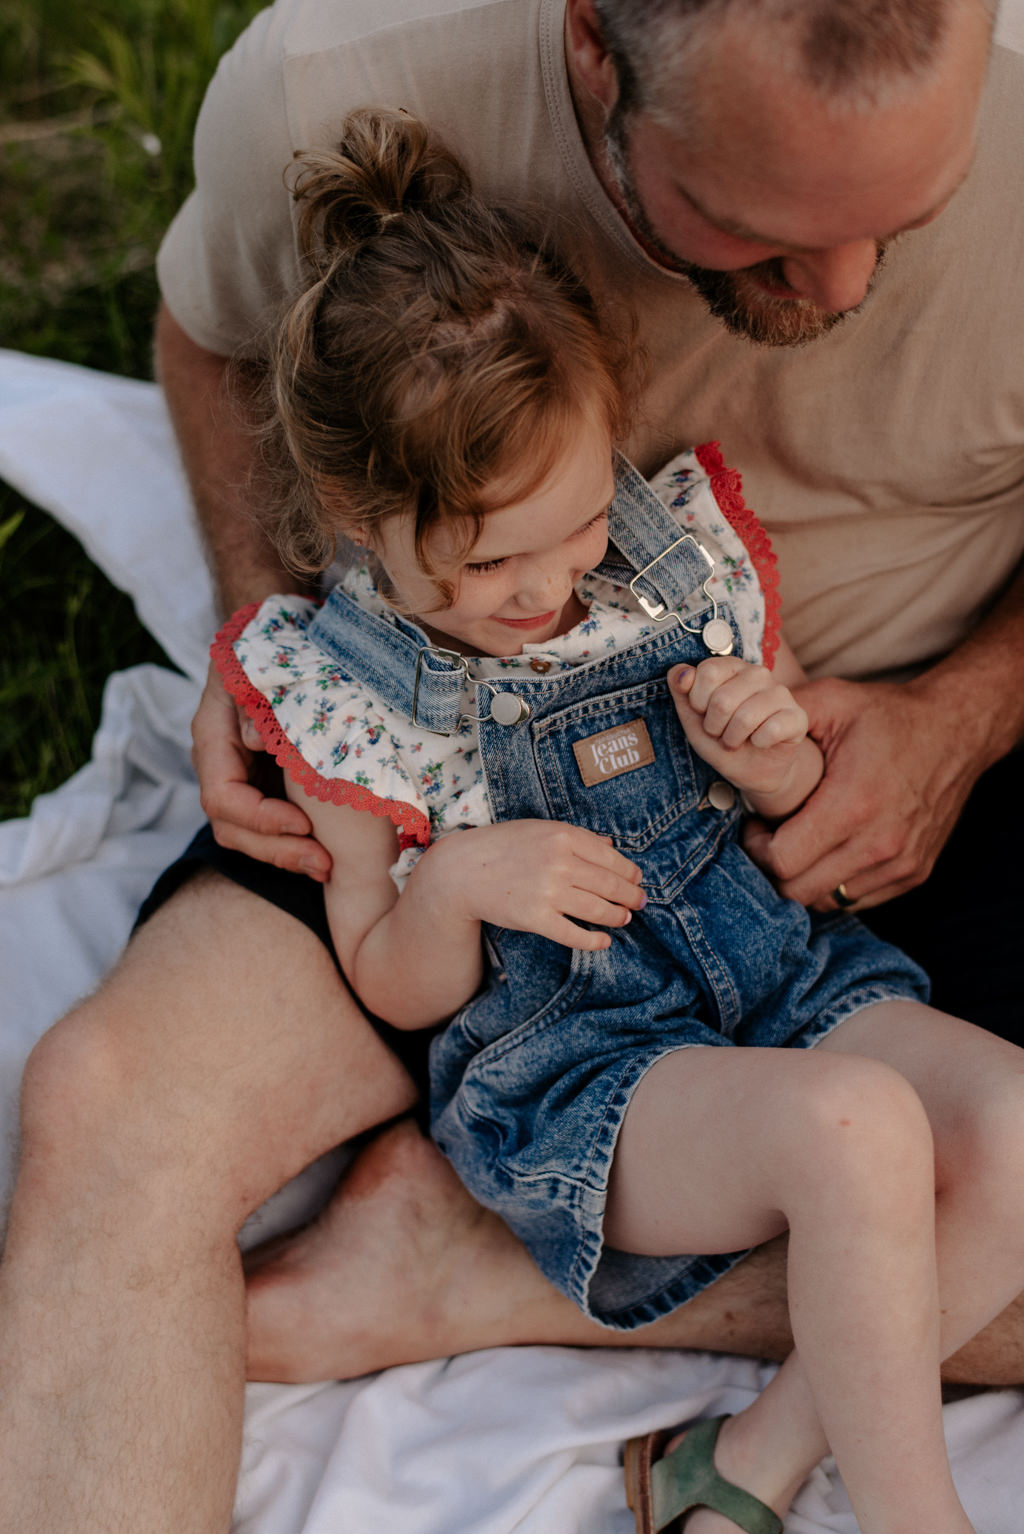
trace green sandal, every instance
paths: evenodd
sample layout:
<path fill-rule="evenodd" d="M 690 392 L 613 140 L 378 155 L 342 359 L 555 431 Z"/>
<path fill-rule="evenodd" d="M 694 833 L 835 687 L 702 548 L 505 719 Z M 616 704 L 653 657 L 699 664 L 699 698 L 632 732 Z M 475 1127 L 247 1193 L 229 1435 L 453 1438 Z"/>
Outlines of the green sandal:
<path fill-rule="evenodd" d="M 714 1450 L 725 1415 L 696 1424 L 674 1450 L 660 1458 L 664 1446 L 677 1430 L 673 1429 L 630 1440 L 625 1452 L 626 1501 L 635 1514 L 637 1534 L 658 1534 L 699 1506 L 721 1513 L 748 1534 L 782 1534 L 783 1522 L 765 1503 L 721 1477 L 714 1466 Z"/>

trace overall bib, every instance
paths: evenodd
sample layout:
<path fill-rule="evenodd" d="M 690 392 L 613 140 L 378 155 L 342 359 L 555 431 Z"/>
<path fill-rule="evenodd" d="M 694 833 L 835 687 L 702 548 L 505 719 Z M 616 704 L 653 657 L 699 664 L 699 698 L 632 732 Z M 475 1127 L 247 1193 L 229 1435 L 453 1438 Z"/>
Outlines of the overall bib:
<path fill-rule="evenodd" d="M 646 1071 L 667 1052 L 693 1046 L 811 1047 L 856 1010 L 893 998 L 926 999 L 928 981 L 917 967 L 846 914 L 819 917 L 780 896 L 737 844 L 741 812 L 737 793 L 691 750 L 678 722 L 665 677 L 680 661 L 696 666 L 710 651 L 740 653 L 741 632 L 728 606 L 707 603 L 708 555 L 680 528 L 643 479 L 623 462 L 610 518 L 614 574 L 663 625 L 636 645 L 545 677 L 519 671 L 478 683 L 475 693 L 479 746 L 493 820 L 555 819 L 590 828 L 639 865 L 649 904 L 598 953 L 570 949 L 536 935 L 484 926 L 489 972 L 483 988 L 434 1041 L 431 1052 L 431 1133 L 475 1199 L 497 1211 L 526 1245 L 544 1273 L 587 1314 L 609 1326 L 628 1329 L 654 1320 L 685 1302 L 745 1254 L 645 1258 L 604 1247 L 601 1224 L 615 1142 L 633 1092 Z M 465 716 L 472 662 L 432 645 L 416 625 L 401 618 L 379 619 L 335 592 L 310 627 L 310 637 L 418 726 L 449 734 Z"/>

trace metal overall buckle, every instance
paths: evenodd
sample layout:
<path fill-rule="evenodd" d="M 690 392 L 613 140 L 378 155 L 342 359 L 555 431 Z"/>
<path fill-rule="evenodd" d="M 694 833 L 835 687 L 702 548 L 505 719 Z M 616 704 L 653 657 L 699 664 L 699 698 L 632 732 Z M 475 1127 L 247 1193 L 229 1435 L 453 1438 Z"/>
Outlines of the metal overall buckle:
<path fill-rule="evenodd" d="M 648 617 L 659 623 L 677 621 L 688 633 L 700 635 L 711 654 L 725 656 L 732 652 L 734 641 L 731 627 L 725 619 L 720 617 L 717 601 L 708 586 L 715 572 L 715 561 L 695 536 L 687 532 L 669 545 L 632 578 L 629 584 L 629 590 Z M 664 603 L 652 601 L 637 590 L 637 582 L 672 552 L 687 542 L 691 543 L 708 565 L 708 572 L 700 587 L 712 610 L 712 617 L 698 627 L 691 626 L 677 610 L 668 610 Z"/>
<path fill-rule="evenodd" d="M 412 704 L 411 723 L 427 732 L 448 737 L 451 732 L 433 729 L 418 719 L 417 714 L 421 675 L 425 656 L 433 655 L 456 664 L 451 679 L 458 682 L 460 693 L 466 682 L 473 681 L 478 688 L 483 687 L 491 694 L 491 708 L 487 716 L 459 714 L 458 723 L 493 721 L 505 727 L 514 726 L 529 719 L 531 711 L 528 703 L 513 693 L 500 691 L 485 679 L 476 680 L 470 677 L 464 657 L 457 652 L 435 646 L 423 646 L 417 654 Z"/>

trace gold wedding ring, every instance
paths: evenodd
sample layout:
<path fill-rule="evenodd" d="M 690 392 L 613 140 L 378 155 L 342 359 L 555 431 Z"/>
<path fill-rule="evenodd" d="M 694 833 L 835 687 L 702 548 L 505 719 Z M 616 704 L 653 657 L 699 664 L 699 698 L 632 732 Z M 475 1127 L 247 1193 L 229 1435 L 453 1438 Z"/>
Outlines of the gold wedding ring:
<path fill-rule="evenodd" d="M 844 883 L 839 883 L 832 893 L 832 897 L 839 908 L 848 908 L 856 904 L 856 899 L 848 894 Z"/>

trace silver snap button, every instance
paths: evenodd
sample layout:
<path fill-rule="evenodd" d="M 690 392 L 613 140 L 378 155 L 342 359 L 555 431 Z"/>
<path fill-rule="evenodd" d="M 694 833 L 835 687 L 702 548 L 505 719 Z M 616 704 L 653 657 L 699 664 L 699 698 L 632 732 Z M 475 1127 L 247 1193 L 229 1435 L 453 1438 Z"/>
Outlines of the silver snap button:
<path fill-rule="evenodd" d="M 734 641 L 732 631 L 727 621 L 721 618 L 714 618 L 704 625 L 702 632 L 702 638 L 707 648 L 712 654 L 725 656 L 732 652 Z"/>
<path fill-rule="evenodd" d="M 530 717 L 529 705 L 511 692 L 497 692 L 492 697 L 489 717 L 502 726 L 513 726 Z"/>
<path fill-rule="evenodd" d="M 532 671 L 539 674 L 545 674 L 549 672 L 551 668 L 551 662 L 540 657 L 536 657 L 531 659 L 529 663 Z"/>
<path fill-rule="evenodd" d="M 711 806 L 717 810 L 724 812 L 732 809 L 736 801 L 736 791 L 733 785 L 724 780 L 715 780 L 709 786 L 707 792 L 707 799 Z"/>

